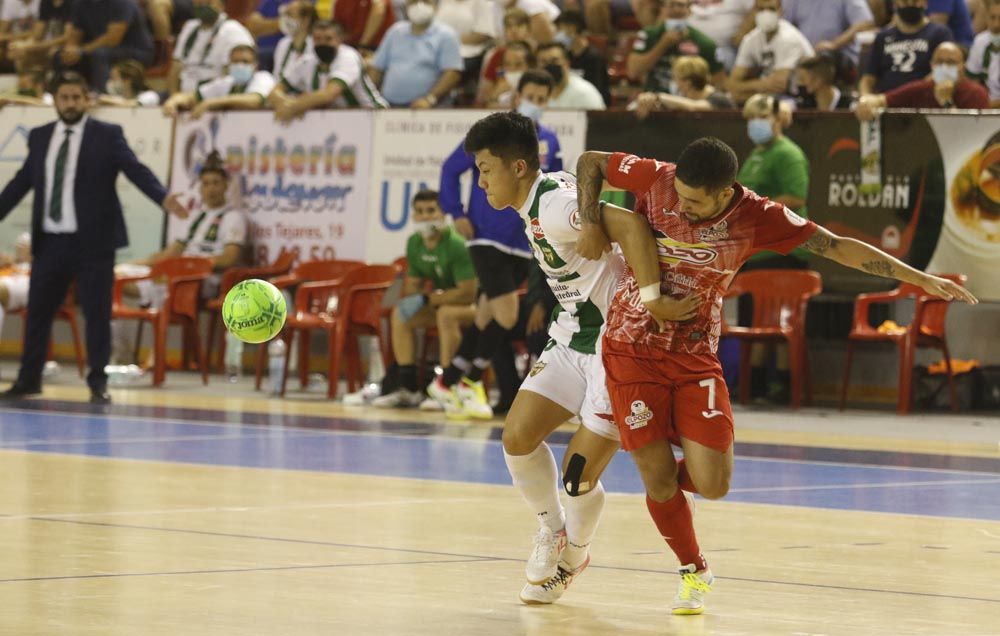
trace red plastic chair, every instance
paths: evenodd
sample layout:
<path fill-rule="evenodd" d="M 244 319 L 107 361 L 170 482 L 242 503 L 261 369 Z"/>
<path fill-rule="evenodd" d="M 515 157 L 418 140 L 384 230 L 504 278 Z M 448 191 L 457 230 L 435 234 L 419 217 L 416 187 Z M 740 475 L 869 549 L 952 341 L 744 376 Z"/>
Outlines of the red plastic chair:
<path fill-rule="evenodd" d="M 896 289 L 886 292 L 859 294 L 855 302 L 853 323 L 847 345 L 847 357 L 840 399 L 840 410 L 845 408 L 854 348 L 858 343 L 891 342 L 896 345 L 899 353 L 899 379 L 897 411 L 900 415 L 908 413 L 911 407 L 912 375 L 915 350 L 919 347 L 934 348 L 942 350 L 948 374 L 947 378 L 952 410 L 958 411 L 958 403 L 952 375 L 951 361 L 945 333 L 946 316 L 950 302 L 927 294 L 922 288 L 904 282 Z M 903 299 L 915 299 L 914 317 L 902 333 L 881 333 L 867 321 L 871 304 L 896 302 Z M 967 276 L 959 274 L 938 274 L 963 286 Z"/>
<path fill-rule="evenodd" d="M 213 268 L 211 259 L 199 257 L 178 257 L 164 260 L 151 267 L 150 275 L 116 278 L 113 290 L 112 320 L 134 320 L 151 323 L 154 335 L 154 357 L 153 386 L 161 386 L 165 378 L 166 368 L 166 343 L 169 326 L 173 324 L 182 326 L 185 334 L 184 343 L 193 343 L 202 375 L 203 384 L 207 384 L 208 363 L 201 342 L 198 322 L 201 284 L 211 275 Z M 142 280 L 163 280 L 168 287 L 162 308 L 143 308 L 126 305 L 123 301 L 124 285 Z"/>
<path fill-rule="evenodd" d="M 317 260 L 299 264 L 290 274 L 273 278 L 269 281 L 281 289 L 296 288 L 293 305 L 289 310 L 285 328 L 281 336 L 289 347 L 292 343 L 297 317 L 327 311 L 327 307 L 338 304 L 339 282 L 350 271 L 366 266 L 364 262 L 351 260 Z M 309 365 L 308 364 L 311 341 L 309 331 L 304 330 L 299 340 L 299 366 L 300 386 L 304 389 L 308 382 Z M 263 371 L 267 355 L 267 344 L 262 344 L 258 349 L 255 377 L 255 389 L 260 390 Z M 285 380 L 283 378 L 281 395 L 284 395 Z M 286 355 L 285 375 L 290 356 Z"/>
<path fill-rule="evenodd" d="M 749 402 L 750 394 L 751 342 L 787 342 L 789 349 L 789 360 L 791 383 L 791 405 L 796 409 L 801 406 L 804 387 L 807 403 L 811 402 L 812 394 L 809 376 L 805 338 L 805 322 L 808 300 L 822 291 L 822 280 L 818 273 L 810 271 L 786 270 L 755 270 L 737 275 L 727 292 L 727 296 L 750 294 L 753 300 L 753 315 L 750 327 L 724 326 L 723 335 L 738 338 L 741 342 L 739 378 L 739 399 L 742 404 Z"/>
<path fill-rule="evenodd" d="M 86 372 L 85 363 L 75 308 L 74 287 L 70 286 L 66 299 L 55 315 L 55 319 L 65 320 L 69 325 L 73 342 L 75 357 L 80 377 L 84 377 Z M 9 315 L 20 315 L 22 319 L 22 328 L 27 326 L 27 307 L 9 312 Z M 50 338 L 48 359 L 53 360 L 51 336 Z"/>
<path fill-rule="evenodd" d="M 226 349 L 225 327 L 219 331 L 216 339 L 217 326 L 222 325 L 221 312 L 222 305 L 227 294 L 237 283 L 250 279 L 268 279 L 287 274 L 291 269 L 294 259 L 294 254 L 289 251 L 282 250 L 271 265 L 258 267 L 233 267 L 225 270 L 222 274 L 218 296 L 205 302 L 203 309 L 212 315 L 209 324 L 206 351 L 206 355 L 211 362 L 215 340 L 219 339 L 219 350 L 216 361 L 216 368 L 221 372 L 223 368 Z"/>

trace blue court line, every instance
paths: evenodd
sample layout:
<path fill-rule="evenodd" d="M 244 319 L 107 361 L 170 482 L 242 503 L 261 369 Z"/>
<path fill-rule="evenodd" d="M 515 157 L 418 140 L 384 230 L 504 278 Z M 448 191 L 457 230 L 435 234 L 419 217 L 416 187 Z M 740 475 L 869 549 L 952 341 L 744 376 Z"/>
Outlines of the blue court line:
<path fill-rule="evenodd" d="M 0 448 L 99 457 L 344 473 L 508 485 L 510 481 L 498 441 L 481 439 L 335 432 L 291 428 L 155 421 L 92 415 L 64 415 L 53 417 L 40 411 L 0 411 Z M 1000 487 L 996 475 L 964 471 L 874 466 L 812 461 L 737 457 L 730 501 L 994 520 L 1000 520 Z M 631 461 L 619 452 L 601 479 L 610 492 L 640 493 L 644 490 Z"/>
<path fill-rule="evenodd" d="M 51 580 L 192 574 L 237 573 L 259 571 L 309 569 L 382 565 L 409 565 L 494 562 L 510 562 L 521 563 L 520 559 L 483 555 L 460 554 L 384 546 L 359 545 L 258 535 L 248 535 L 178 528 L 58 519 L 43 517 L 31 517 L 31 521 L 63 523 L 123 529 L 131 529 L 173 533 L 216 536 L 254 540 L 299 543 L 337 547 L 454 557 L 450 559 L 389 563 L 343 564 L 300 566 L 282 566 L 218 570 L 197 570 L 178 572 L 127 573 L 90 575 L 73 575 L 2 580 L 0 582 L 28 582 L 38 580 Z M 868 588 L 731 576 L 717 576 L 718 579 L 753 583 L 859 592 L 912 596 L 1000 604 L 1000 598 L 988 598 L 875 588 Z M 653 574 L 675 574 L 673 570 L 590 564 L 591 568 L 613 571 L 634 572 Z"/>

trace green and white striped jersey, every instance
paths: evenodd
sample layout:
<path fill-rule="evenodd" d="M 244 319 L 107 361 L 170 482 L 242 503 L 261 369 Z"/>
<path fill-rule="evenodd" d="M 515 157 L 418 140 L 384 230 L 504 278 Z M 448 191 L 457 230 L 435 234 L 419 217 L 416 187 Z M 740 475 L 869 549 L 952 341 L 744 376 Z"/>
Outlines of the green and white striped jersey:
<path fill-rule="evenodd" d="M 598 261 L 585 259 L 576 253 L 575 246 L 581 227 L 578 213 L 576 177 L 564 171 L 546 174 L 540 173 L 519 213 L 525 223 L 525 230 L 534 254 L 558 302 L 549 330 L 550 338 L 581 353 L 596 353 L 597 342 L 609 307 L 625 264 L 619 252 L 615 251 Z"/>

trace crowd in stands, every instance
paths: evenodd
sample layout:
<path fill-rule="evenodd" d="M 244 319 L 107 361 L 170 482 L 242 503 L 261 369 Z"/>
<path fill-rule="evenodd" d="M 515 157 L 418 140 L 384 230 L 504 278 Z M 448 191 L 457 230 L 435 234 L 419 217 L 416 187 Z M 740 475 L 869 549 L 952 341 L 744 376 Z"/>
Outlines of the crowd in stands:
<path fill-rule="evenodd" d="M 459 106 L 510 107 L 521 76 L 530 69 L 549 73 L 555 86 L 547 108 L 595 110 L 628 106 L 641 118 L 656 110 L 738 109 L 754 94 L 772 94 L 796 109 L 855 110 L 865 119 L 882 107 L 987 108 L 1000 105 L 1000 0 L 316 0 L 54 0 L 1 0 L 0 5 L 0 70 L 17 74 L 17 84 L 0 97 L 0 105 L 51 103 L 44 86 L 54 72 L 71 68 L 85 74 L 100 104 L 163 108 L 169 115 L 188 110 L 195 117 L 208 110 L 272 108 L 279 120 L 290 121 L 315 108 L 441 108 Z"/>

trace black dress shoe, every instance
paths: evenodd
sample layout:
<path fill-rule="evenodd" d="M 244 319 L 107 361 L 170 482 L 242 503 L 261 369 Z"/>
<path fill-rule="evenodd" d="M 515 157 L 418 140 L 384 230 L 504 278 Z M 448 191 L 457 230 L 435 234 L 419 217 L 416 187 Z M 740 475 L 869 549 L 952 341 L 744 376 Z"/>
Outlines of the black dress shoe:
<path fill-rule="evenodd" d="M 38 385 L 29 385 L 19 382 L 15 382 L 5 391 L 0 394 L 0 399 L 7 400 L 17 400 L 26 397 L 37 395 L 41 393 L 41 387 Z"/>
<path fill-rule="evenodd" d="M 106 392 L 95 392 L 91 392 L 90 403 L 96 405 L 107 405 L 111 404 L 111 396 Z"/>

